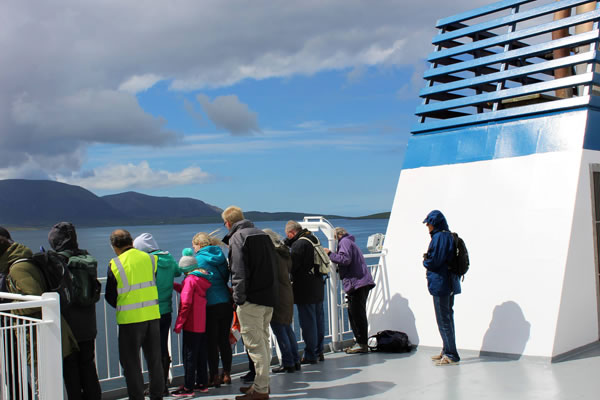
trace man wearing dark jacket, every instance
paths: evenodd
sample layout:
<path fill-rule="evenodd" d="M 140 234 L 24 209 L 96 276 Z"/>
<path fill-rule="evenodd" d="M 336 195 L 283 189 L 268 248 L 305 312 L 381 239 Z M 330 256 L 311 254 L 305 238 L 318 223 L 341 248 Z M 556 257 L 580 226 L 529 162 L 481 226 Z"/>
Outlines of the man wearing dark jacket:
<path fill-rule="evenodd" d="M 71 328 L 80 350 L 63 359 L 63 375 L 66 389 L 69 400 L 77 400 L 82 399 L 97 400 L 101 399 L 101 389 L 98 378 L 95 362 L 95 339 L 97 334 L 96 315 L 96 307 L 94 303 L 86 306 L 72 305 L 64 312 L 64 316 Z M 70 256 L 81 255 L 88 255 L 87 251 L 79 249 L 75 227 L 70 222 L 60 222 L 52 227 L 48 235 L 48 241 L 53 250 L 60 253 L 64 258 L 66 264 Z M 97 264 L 94 274 L 97 276 Z"/>
<path fill-rule="evenodd" d="M 429 291 L 433 298 L 434 306 L 438 327 L 443 343 L 443 348 L 441 354 L 431 357 L 435 364 L 441 366 L 457 364 L 460 359 L 455 342 L 455 331 L 453 313 L 454 295 L 461 293 L 460 281 L 458 276 L 449 272 L 448 264 L 455 256 L 454 251 L 455 247 L 453 238 L 443 214 L 437 210 L 433 210 L 427 216 L 423 222 L 428 228 L 431 238 L 427 253 L 423 255 L 423 266 L 427 269 L 426 273 Z"/>
<path fill-rule="evenodd" d="M 270 238 L 267 234 L 256 228 L 251 221 L 244 219 L 242 210 L 235 206 L 231 206 L 223 211 L 222 216 L 225 225 L 229 231 L 222 241 L 229 246 L 229 263 L 231 270 L 233 294 L 233 299 L 237 307 L 237 314 L 240 322 L 242 338 L 251 358 L 255 364 L 256 376 L 252 386 L 240 388 L 244 396 L 237 396 L 235 400 L 260 400 L 269 398 L 269 367 L 271 359 L 271 354 L 269 344 L 269 325 L 273 312 L 273 308 L 277 300 L 277 261 L 274 247 Z"/>
<path fill-rule="evenodd" d="M 285 244 L 290 247 L 292 259 L 292 282 L 294 298 L 294 302 L 297 306 L 299 321 L 305 346 L 304 353 L 301 364 L 315 364 L 320 360 L 324 360 L 323 353 L 324 329 L 324 312 L 323 308 L 324 294 L 324 281 L 319 272 L 315 271 L 313 243 L 318 243 L 318 239 L 309 231 L 305 229 L 297 222 L 290 220 L 285 227 L 286 239 Z"/>

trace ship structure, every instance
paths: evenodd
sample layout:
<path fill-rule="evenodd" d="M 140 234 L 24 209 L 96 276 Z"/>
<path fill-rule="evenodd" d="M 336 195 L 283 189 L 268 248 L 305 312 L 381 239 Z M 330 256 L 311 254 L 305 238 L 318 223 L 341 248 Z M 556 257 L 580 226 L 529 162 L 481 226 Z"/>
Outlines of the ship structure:
<path fill-rule="evenodd" d="M 571 0 L 505 0 L 437 21 L 438 34 L 433 38 L 434 51 L 427 57 L 431 67 L 424 73 L 425 86 L 419 93 L 424 102 L 419 106 L 400 175 L 384 246 L 388 251 L 369 305 L 370 330 L 395 329 L 407 332 L 412 342 L 421 346 L 441 347 L 431 296 L 427 290 L 422 258 L 430 239 L 422 220 L 434 208 L 444 212 L 450 228 L 466 240 L 471 266 L 462 283 L 462 294 L 455 296 L 454 314 L 458 349 L 513 356 L 539 356 L 555 361 L 599 340 L 599 309 L 600 151 L 600 77 L 597 72 L 600 10 L 595 2 Z"/>

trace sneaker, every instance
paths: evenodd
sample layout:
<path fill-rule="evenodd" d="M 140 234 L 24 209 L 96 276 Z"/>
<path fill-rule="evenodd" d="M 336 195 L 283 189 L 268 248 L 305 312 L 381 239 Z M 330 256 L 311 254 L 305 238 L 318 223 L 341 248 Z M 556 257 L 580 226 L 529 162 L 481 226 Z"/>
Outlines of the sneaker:
<path fill-rule="evenodd" d="M 358 344 L 358 343 L 346 350 L 347 355 L 348 354 L 367 353 L 368 353 L 368 346 L 365 344 Z"/>
<path fill-rule="evenodd" d="M 443 357 L 443 352 L 439 353 L 441 354 L 431 356 L 431 360 L 434 361 L 438 361 L 442 359 Z"/>
<path fill-rule="evenodd" d="M 208 386 L 207 386 L 200 384 L 196 384 L 194 387 L 194 391 L 202 393 L 205 393 L 209 391 Z"/>
<path fill-rule="evenodd" d="M 178 389 L 176 390 L 171 393 L 172 396 L 179 397 L 190 397 L 194 395 L 194 390 L 192 389 L 188 389 L 182 386 Z"/>
<path fill-rule="evenodd" d="M 459 364 L 459 361 L 455 361 L 451 360 L 448 356 L 444 355 L 440 360 L 436 362 L 436 365 L 439 366 L 444 366 L 455 365 Z"/>

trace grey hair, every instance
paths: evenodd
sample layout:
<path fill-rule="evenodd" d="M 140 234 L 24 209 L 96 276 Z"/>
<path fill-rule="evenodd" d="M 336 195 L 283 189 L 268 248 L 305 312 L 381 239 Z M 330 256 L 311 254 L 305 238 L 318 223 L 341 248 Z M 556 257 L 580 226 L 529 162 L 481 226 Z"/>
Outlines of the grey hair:
<path fill-rule="evenodd" d="M 335 230 L 335 235 L 338 236 L 343 236 L 349 233 L 343 228 L 341 227 L 336 227 Z"/>
<path fill-rule="evenodd" d="M 297 222 L 293 220 L 291 220 L 286 223 L 285 230 L 286 233 L 293 231 L 294 232 L 298 232 L 302 230 L 303 229 L 301 225 Z"/>
<path fill-rule="evenodd" d="M 268 228 L 262 230 L 264 232 L 269 236 L 275 247 L 279 247 L 282 243 L 281 241 L 281 237 L 275 232 L 272 230 Z"/>

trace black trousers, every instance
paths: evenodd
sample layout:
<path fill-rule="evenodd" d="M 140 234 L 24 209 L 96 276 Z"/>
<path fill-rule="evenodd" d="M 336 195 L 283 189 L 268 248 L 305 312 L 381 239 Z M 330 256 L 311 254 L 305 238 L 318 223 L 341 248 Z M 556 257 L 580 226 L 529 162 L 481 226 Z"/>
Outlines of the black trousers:
<path fill-rule="evenodd" d="M 164 358 L 169 357 L 169 345 L 168 341 L 169 337 L 169 331 L 171 327 L 172 319 L 172 313 L 166 313 L 161 315 L 160 320 L 160 336 L 161 356 Z"/>
<path fill-rule="evenodd" d="M 357 343 L 366 345 L 368 340 L 368 323 L 366 311 L 366 305 L 369 292 L 372 287 L 361 287 L 351 293 L 347 294 L 348 310 L 348 315 L 350 324 Z"/>
<path fill-rule="evenodd" d="M 79 351 L 71 354 L 63 360 L 63 376 L 66 390 L 69 400 L 101 400 L 101 389 L 98 378 L 95 362 L 95 344 L 93 339 L 86 341 L 78 342 Z"/>
<path fill-rule="evenodd" d="M 206 310 L 207 314 L 206 328 L 209 372 L 209 376 L 213 377 L 218 374 L 219 358 L 219 352 L 224 372 L 230 373 L 232 362 L 232 352 L 231 345 L 229 341 L 229 337 L 233 316 L 233 308 L 231 303 L 228 302 L 207 306 Z"/>
<path fill-rule="evenodd" d="M 188 389 L 194 389 L 195 384 L 202 386 L 207 386 L 208 382 L 207 372 L 206 347 L 206 334 L 204 333 L 194 332 L 183 330 L 183 339 L 182 354 L 184 369 L 184 387 Z"/>
<path fill-rule="evenodd" d="M 130 400 L 144 400 L 144 384 L 140 354 L 140 348 L 142 349 L 148 368 L 150 383 L 149 387 L 151 400 L 162 400 L 165 386 L 162 365 L 160 347 L 160 323 L 158 319 L 136 323 L 119 325 L 119 355 L 120 361 L 126 381 L 128 394 Z"/>

